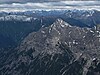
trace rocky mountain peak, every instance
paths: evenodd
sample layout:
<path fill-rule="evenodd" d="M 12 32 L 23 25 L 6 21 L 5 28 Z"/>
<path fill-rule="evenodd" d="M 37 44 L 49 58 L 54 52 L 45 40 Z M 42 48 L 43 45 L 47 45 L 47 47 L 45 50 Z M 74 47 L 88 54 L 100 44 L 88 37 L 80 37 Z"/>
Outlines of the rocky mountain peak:
<path fill-rule="evenodd" d="M 60 53 L 63 51 L 61 50 L 60 50 L 58 46 L 61 39 L 65 40 L 63 39 L 65 37 L 65 32 L 66 34 L 67 27 L 71 27 L 71 25 L 70 25 L 62 20 L 63 19 L 57 19 L 52 25 L 46 28 L 41 28 L 38 32 L 34 33 L 35 32 L 28 34 L 30 35 L 26 37 L 23 41 L 19 48 L 20 51 L 26 50 L 27 51 L 32 48 L 35 47 L 35 48 L 38 52 L 42 52 L 40 51 L 45 52 L 46 52 L 51 55 L 56 53 Z M 63 38 L 61 37 L 63 36 Z"/>
<path fill-rule="evenodd" d="M 72 26 L 70 25 L 66 22 L 61 19 L 57 19 L 53 24 L 54 26 L 64 28 L 62 27 Z"/>
<path fill-rule="evenodd" d="M 62 19 L 58 18 L 60 19 L 58 19 L 54 22 L 60 24 L 65 23 Z"/>

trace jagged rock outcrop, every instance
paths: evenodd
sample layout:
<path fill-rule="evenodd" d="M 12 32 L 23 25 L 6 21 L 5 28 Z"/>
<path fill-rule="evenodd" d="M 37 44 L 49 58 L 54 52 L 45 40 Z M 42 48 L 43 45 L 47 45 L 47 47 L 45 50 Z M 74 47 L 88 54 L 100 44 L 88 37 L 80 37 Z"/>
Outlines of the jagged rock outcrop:
<path fill-rule="evenodd" d="M 0 74 L 3 75 L 99 75 L 100 73 L 99 67 L 100 49 L 100 30 L 100 26 L 98 25 L 93 28 L 81 28 L 76 26 L 72 26 L 60 19 L 57 19 L 55 23 L 54 23 L 50 26 L 49 27 L 41 28 L 39 31 L 30 33 L 21 43 L 21 44 L 14 50 L 18 52 L 12 54 L 4 64 L 4 65 L 6 65 L 1 68 L 0 69 Z"/>

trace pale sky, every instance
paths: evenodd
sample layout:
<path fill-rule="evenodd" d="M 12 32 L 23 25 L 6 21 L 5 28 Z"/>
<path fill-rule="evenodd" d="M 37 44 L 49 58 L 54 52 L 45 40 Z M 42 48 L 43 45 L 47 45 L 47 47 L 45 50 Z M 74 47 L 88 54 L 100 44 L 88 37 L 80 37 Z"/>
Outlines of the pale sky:
<path fill-rule="evenodd" d="M 38 2 L 51 1 L 81 1 L 79 0 L 0 0 L 0 3 L 5 3 L 18 2 L 31 2 L 29 1 L 34 2 Z M 100 1 L 100 0 L 81 0 L 84 1 Z"/>

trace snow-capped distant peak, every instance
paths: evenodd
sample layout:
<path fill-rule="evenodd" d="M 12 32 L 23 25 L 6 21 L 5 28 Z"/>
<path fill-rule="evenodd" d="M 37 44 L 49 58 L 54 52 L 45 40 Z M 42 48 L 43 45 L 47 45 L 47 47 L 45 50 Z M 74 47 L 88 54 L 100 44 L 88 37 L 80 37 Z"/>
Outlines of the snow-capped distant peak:
<path fill-rule="evenodd" d="M 33 18 L 31 17 L 29 17 L 21 15 L 8 15 L 0 17 L 0 20 L 5 21 L 3 20 L 7 21 L 11 21 L 13 20 L 20 21 L 29 21 Z"/>

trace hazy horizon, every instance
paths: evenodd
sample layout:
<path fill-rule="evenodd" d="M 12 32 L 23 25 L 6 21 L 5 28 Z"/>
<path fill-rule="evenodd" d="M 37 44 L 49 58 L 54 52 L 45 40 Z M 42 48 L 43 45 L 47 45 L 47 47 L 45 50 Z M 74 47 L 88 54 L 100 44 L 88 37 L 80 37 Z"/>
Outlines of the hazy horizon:
<path fill-rule="evenodd" d="M 36 1 L 36 3 L 41 2 L 52 2 L 57 1 L 55 2 L 64 1 L 100 1 L 100 0 L 0 0 L 0 3 L 5 3 L 3 4 L 8 3 L 24 3 L 31 2 L 35 3 Z"/>
<path fill-rule="evenodd" d="M 95 9 L 93 10 L 97 9 L 95 10 L 100 10 L 100 2 L 96 1 L 61 1 L 57 2 L 50 2 L 36 3 L 30 3 L 32 2 L 25 3 L 21 4 L 23 3 L 19 3 L 5 4 L 0 4 L 0 11 L 7 11 L 10 12 L 8 11 L 21 10 L 25 10 L 40 9 L 82 9 L 80 10 L 85 9 Z"/>

